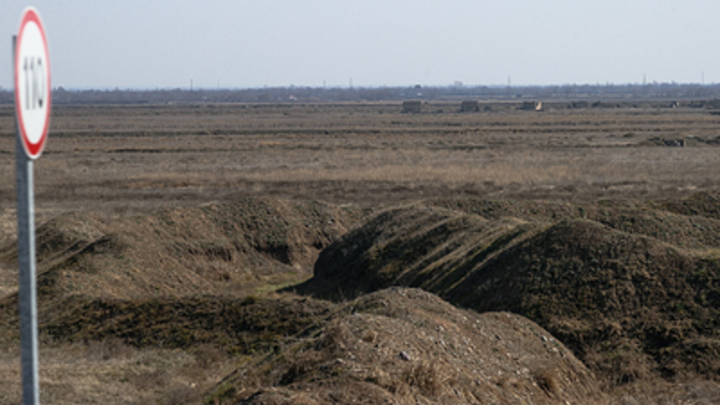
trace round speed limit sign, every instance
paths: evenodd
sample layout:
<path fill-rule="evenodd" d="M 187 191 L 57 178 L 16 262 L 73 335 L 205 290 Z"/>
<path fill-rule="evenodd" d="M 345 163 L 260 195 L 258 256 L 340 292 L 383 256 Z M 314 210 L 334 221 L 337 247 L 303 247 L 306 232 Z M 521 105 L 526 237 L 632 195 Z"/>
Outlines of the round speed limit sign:
<path fill-rule="evenodd" d="M 16 41 L 14 69 L 15 100 L 17 120 L 20 134 L 24 149 L 29 158 L 36 159 L 41 155 L 45 145 L 49 128 L 51 105 L 51 83 L 48 48 L 45 32 L 37 10 L 29 6 L 23 13 L 19 30 Z"/>

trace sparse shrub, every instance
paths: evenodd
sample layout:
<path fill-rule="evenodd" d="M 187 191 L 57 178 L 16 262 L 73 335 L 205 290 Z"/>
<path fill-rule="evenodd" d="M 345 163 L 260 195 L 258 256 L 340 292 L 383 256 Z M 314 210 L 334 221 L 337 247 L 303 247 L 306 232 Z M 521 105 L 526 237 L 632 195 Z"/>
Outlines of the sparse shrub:
<path fill-rule="evenodd" d="M 314 371 L 319 367 L 317 367 L 321 360 L 317 352 L 311 350 L 309 351 L 303 351 L 299 352 L 292 358 L 291 363 L 286 372 L 281 377 L 279 381 L 279 385 L 288 385 L 300 380 L 306 375 Z"/>
<path fill-rule="evenodd" d="M 350 333 L 344 325 L 340 324 L 336 324 L 328 328 L 322 337 L 318 342 L 318 348 L 329 348 L 342 349 L 347 341 Z"/>
<path fill-rule="evenodd" d="M 414 364 L 410 366 L 405 370 L 403 378 L 408 385 L 416 387 L 422 395 L 429 397 L 434 397 L 440 394 L 442 386 L 439 373 L 433 364 L 424 361 L 417 364 Z"/>
<path fill-rule="evenodd" d="M 561 390 L 559 383 L 559 378 L 557 370 L 553 367 L 545 367 L 535 371 L 534 378 L 539 387 L 552 396 L 559 394 Z"/>

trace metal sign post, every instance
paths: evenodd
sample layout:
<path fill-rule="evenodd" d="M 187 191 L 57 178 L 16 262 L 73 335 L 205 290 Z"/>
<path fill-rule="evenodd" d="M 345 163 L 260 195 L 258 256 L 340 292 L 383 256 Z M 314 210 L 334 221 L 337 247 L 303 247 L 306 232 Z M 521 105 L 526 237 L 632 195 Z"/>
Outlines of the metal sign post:
<path fill-rule="evenodd" d="M 19 281 L 19 297 L 23 405 L 39 405 L 38 338 L 34 207 L 33 160 L 39 157 L 44 149 L 49 128 L 51 96 L 50 73 L 47 43 L 44 29 L 38 13 L 34 8 L 26 8 L 23 13 L 17 37 L 13 36 L 13 63 L 15 99 L 17 204 Z"/>
<path fill-rule="evenodd" d="M 36 265 L 33 182 L 33 161 L 26 155 L 18 130 L 16 141 L 17 212 L 18 226 L 19 295 L 19 299 L 23 398 L 23 405 L 39 405 L 38 343 L 36 284 Z"/>

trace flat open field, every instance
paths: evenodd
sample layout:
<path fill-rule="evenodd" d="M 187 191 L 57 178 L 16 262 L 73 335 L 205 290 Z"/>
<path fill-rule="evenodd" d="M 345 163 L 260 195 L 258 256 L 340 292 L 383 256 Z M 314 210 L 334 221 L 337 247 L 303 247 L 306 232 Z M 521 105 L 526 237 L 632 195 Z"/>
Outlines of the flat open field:
<path fill-rule="evenodd" d="M 567 103 L 546 104 L 544 111 L 523 111 L 511 102 L 480 103 L 480 112 L 459 112 L 459 102 L 424 103 L 422 113 L 406 114 L 400 103 L 236 104 L 54 107 L 48 148 L 35 165 L 42 398 L 45 403 L 206 403 L 348 403 L 364 398 L 365 403 L 703 404 L 720 402 L 720 173 L 720 115 L 710 108 L 669 108 L 670 102 L 575 108 Z M 13 109 L 0 106 L 0 403 L 20 403 L 17 304 L 17 277 Z"/>
<path fill-rule="evenodd" d="M 47 149 L 35 169 L 38 222 L 65 211 L 96 212 L 109 216 L 153 210 L 165 205 L 188 205 L 231 200 L 240 196 L 277 196 L 295 199 L 318 199 L 336 203 L 350 202 L 371 206 L 439 196 L 468 195 L 494 199 L 545 199 L 577 201 L 622 198 L 669 198 L 695 191 L 720 189 L 720 148 L 720 117 L 702 109 L 671 109 L 648 105 L 643 108 L 598 108 L 568 109 L 564 104 L 546 107 L 546 112 L 518 111 L 515 104 L 492 104 L 479 113 L 458 113 L 458 103 L 424 105 L 423 114 L 401 114 L 401 104 L 292 104 L 104 107 L 55 107 Z M 0 208 L 0 242 L 12 231 L 12 211 L 14 207 L 14 149 L 12 108 L 0 108 Z M 684 138 L 685 148 L 665 145 Z"/>

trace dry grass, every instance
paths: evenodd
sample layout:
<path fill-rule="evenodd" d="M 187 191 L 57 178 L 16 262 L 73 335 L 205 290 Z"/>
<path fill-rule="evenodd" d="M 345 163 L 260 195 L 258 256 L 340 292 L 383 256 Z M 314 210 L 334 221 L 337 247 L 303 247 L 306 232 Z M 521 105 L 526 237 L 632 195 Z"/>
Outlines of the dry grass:
<path fill-rule="evenodd" d="M 708 141 L 716 139 L 715 116 L 695 109 L 662 110 L 651 109 L 551 110 L 540 114 L 509 110 L 461 115 L 443 105 L 427 109 L 446 113 L 402 115 L 400 104 L 349 104 L 180 107 L 56 107 L 47 152 L 36 164 L 36 189 L 39 222 L 66 211 L 93 211 L 112 216 L 151 211 L 167 205 L 193 205 L 251 195 L 275 195 L 296 198 L 317 198 L 334 202 L 387 203 L 441 195 L 475 194 L 501 198 L 536 197 L 582 200 L 617 196 L 621 197 L 681 195 L 692 190 L 720 190 L 720 181 L 714 170 L 720 158 Z M 0 242 L 12 237 L 14 226 L 13 130 L 11 116 L 0 117 Z M 660 147 L 649 141 L 657 137 L 699 139 L 685 148 Z"/>
<path fill-rule="evenodd" d="M 198 403 L 200 395 L 206 390 L 216 384 L 242 362 L 242 358 L 229 358 L 225 355 L 219 357 L 214 349 L 201 347 L 191 351 L 152 349 L 137 349 L 112 340 L 107 341 L 57 346 L 41 345 L 40 356 L 41 402 L 60 405 L 100 403 L 105 404 L 162 404 L 173 405 Z M 0 404 L 21 404 L 21 391 L 19 375 L 19 354 L 13 350 L 0 354 Z"/>
<path fill-rule="evenodd" d="M 695 380 L 697 381 L 681 381 L 674 383 L 670 383 L 662 381 L 656 381 L 651 384 L 645 383 L 638 383 L 630 385 L 614 391 L 613 395 L 616 399 L 613 403 L 621 405 L 712 405 L 720 403 L 720 383 L 711 381 Z"/>

